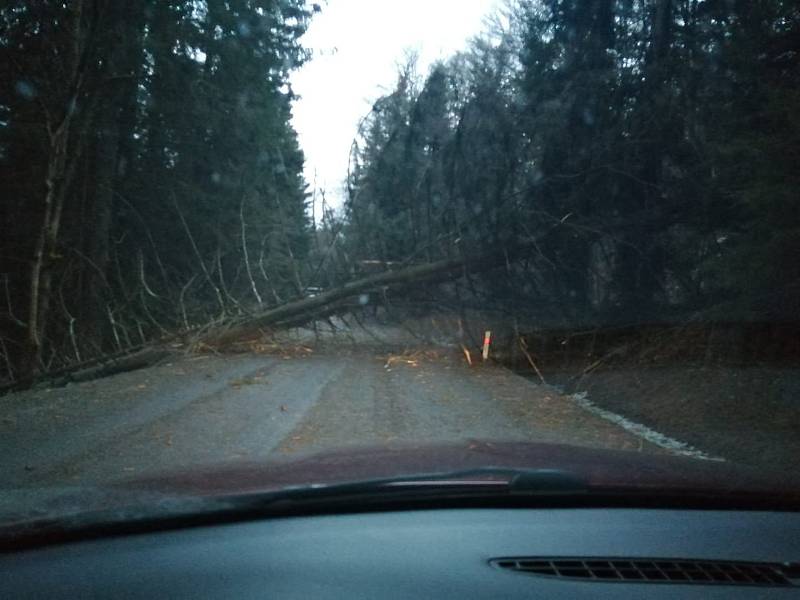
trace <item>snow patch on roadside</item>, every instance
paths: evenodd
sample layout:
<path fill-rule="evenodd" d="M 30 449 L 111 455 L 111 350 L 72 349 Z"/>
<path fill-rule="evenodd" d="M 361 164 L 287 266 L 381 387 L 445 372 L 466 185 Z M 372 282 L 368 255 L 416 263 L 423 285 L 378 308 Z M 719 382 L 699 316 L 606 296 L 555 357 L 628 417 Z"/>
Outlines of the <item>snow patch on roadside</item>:
<path fill-rule="evenodd" d="M 724 458 L 712 456 L 690 445 L 660 433 L 644 425 L 630 420 L 625 417 L 597 406 L 588 397 L 587 391 L 566 395 L 581 408 L 593 414 L 618 425 L 633 434 L 676 454 L 703 460 L 725 462 Z"/>

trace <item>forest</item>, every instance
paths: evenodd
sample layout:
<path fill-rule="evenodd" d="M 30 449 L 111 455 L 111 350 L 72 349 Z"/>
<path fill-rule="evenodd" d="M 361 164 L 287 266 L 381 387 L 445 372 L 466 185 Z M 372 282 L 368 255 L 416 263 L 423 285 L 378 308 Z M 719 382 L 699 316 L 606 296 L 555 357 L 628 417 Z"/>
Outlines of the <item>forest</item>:
<path fill-rule="evenodd" d="M 447 265 L 447 282 L 390 289 L 402 276 L 374 280 L 376 296 L 406 302 L 416 310 L 477 308 L 505 314 L 524 330 L 718 322 L 798 324 L 800 303 L 800 6 L 785 0 L 510 0 L 462 52 L 423 71 L 409 54 L 390 91 L 377 98 L 353 135 L 343 210 L 313 214 L 303 155 L 290 121 L 293 97 L 288 75 L 310 57 L 301 37 L 319 7 L 299 0 L 155 1 L 74 0 L 70 2 L 9 0 L 0 9 L 0 286 L 0 377 L 11 382 L 144 344 L 170 334 L 251 317 L 309 298 L 309 291 L 344 289 L 379 269 L 414 275 L 427 265 Z M 293 318 L 347 309 L 344 292 L 300 305 Z M 469 270 L 466 257 L 483 257 Z"/>
<path fill-rule="evenodd" d="M 69 2 L 8 2 L 0 11 L 0 180 L 3 233 L 0 246 L 3 305 L 0 332 L 6 375 L 15 378 L 140 344 L 170 331 L 225 317 L 241 305 L 276 302 L 296 292 L 297 282 L 289 256 L 301 260 L 307 251 L 311 232 L 302 173 L 303 157 L 290 121 L 292 94 L 287 85 L 289 73 L 303 62 L 305 54 L 298 41 L 312 15 L 301 0 L 235 0 L 230 2 L 77 0 Z"/>
<path fill-rule="evenodd" d="M 482 283 L 481 290 L 516 313 L 532 306 L 537 319 L 556 323 L 636 323 L 687 318 L 796 319 L 800 296 L 800 187 L 800 101 L 800 11 L 794 2 L 709 0 L 587 1 L 545 0 L 514 2 L 470 48 L 419 78 L 412 60 L 400 73 L 394 91 L 378 99 L 364 121 L 351 160 L 347 221 L 353 245 L 367 256 L 397 261 L 414 254 L 432 259 L 468 248 L 495 247 L 527 241 L 536 243 L 525 259 Z"/>

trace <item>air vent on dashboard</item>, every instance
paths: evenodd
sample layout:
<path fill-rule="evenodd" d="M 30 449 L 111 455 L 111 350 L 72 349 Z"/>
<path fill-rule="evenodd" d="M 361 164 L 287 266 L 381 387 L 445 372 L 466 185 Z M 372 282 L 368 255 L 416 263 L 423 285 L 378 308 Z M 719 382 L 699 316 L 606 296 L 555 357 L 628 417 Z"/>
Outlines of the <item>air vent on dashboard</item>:
<path fill-rule="evenodd" d="M 541 576 L 569 579 L 600 581 L 619 581 L 649 583 L 694 583 L 735 585 L 792 586 L 797 573 L 797 565 L 769 563 L 680 559 L 604 558 L 563 558 L 525 557 L 493 559 L 490 563 L 500 568 Z"/>

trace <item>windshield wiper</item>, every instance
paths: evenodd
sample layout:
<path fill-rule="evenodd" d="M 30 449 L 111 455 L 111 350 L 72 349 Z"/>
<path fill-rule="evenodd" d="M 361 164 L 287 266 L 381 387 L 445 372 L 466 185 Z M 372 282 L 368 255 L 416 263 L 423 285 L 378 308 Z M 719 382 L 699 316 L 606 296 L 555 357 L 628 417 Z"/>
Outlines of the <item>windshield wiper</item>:
<path fill-rule="evenodd" d="M 405 495 L 422 493 L 448 496 L 467 493 L 474 494 L 527 495 L 585 493 L 589 488 L 584 480 L 566 471 L 554 469 L 512 469 L 488 467 L 431 474 L 375 479 L 352 483 L 304 486 L 282 490 L 276 494 L 280 497 L 296 500 L 361 496 Z"/>
<path fill-rule="evenodd" d="M 456 505 L 462 501 L 497 501 L 555 496 L 572 497 L 589 492 L 585 482 L 569 472 L 550 469 L 527 470 L 492 468 L 480 468 L 460 471 L 388 478 L 333 484 L 312 484 L 273 491 L 208 497 L 145 494 L 150 500 L 113 509 L 50 517 L 15 523 L 0 528 L 0 551 L 99 537 L 282 516 L 329 512 L 335 513 L 429 505 L 434 502 L 441 506 Z"/>
<path fill-rule="evenodd" d="M 373 479 L 349 483 L 319 484 L 287 488 L 273 492 L 237 495 L 226 498 L 239 510 L 264 511 L 268 513 L 299 512 L 318 509 L 354 511 L 385 507 L 405 502 L 420 503 L 435 501 L 443 504 L 467 500 L 491 500 L 530 499 L 554 496 L 573 497 L 589 493 L 589 487 L 584 480 L 566 471 L 551 469 L 513 469 L 488 467 L 483 468 L 419 475 Z"/>

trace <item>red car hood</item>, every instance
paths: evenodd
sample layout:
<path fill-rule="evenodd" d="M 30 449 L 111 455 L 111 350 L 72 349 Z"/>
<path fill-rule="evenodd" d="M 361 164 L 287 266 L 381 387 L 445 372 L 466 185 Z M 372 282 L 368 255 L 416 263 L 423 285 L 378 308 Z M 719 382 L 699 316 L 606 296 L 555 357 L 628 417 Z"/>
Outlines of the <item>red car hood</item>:
<path fill-rule="evenodd" d="M 209 496 L 269 491 L 287 487 L 360 481 L 379 478 L 412 476 L 489 467 L 515 469 L 556 469 L 568 472 L 583 480 L 589 488 L 672 492 L 684 490 L 700 493 L 779 493 L 800 497 L 800 480 L 794 476 L 753 470 L 730 463 L 672 456 L 540 443 L 516 443 L 475 440 L 456 444 L 422 445 L 405 445 L 343 449 L 269 462 L 235 462 L 126 481 L 123 487 L 143 491 Z"/>
<path fill-rule="evenodd" d="M 656 504 L 665 498 L 685 499 L 687 506 L 703 505 L 707 499 L 746 508 L 800 509 L 800 480 L 797 475 L 756 471 L 730 463 L 653 454 L 538 443 L 516 443 L 476 440 L 453 444 L 425 445 L 403 445 L 333 450 L 300 457 L 262 462 L 238 462 L 184 469 L 180 471 L 130 479 L 96 487 L 24 489 L 5 513 L 0 506 L 0 541 L 4 532 L 14 544 L 19 531 L 37 527 L 38 519 L 55 520 L 56 527 L 69 527 L 92 521 L 97 511 L 111 511 L 111 518 L 118 520 L 152 514 L 153 510 L 177 510 L 184 512 L 202 508 L 205 501 L 276 491 L 286 488 L 354 482 L 387 478 L 410 477 L 485 468 L 524 470 L 553 469 L 567 473 L 600 498 L 607 494 L 619 498 L 630 498 L 635 503 L 650 499 Z M 59 519 L 76 514 L 78 521 L 65 525 Z"/>

